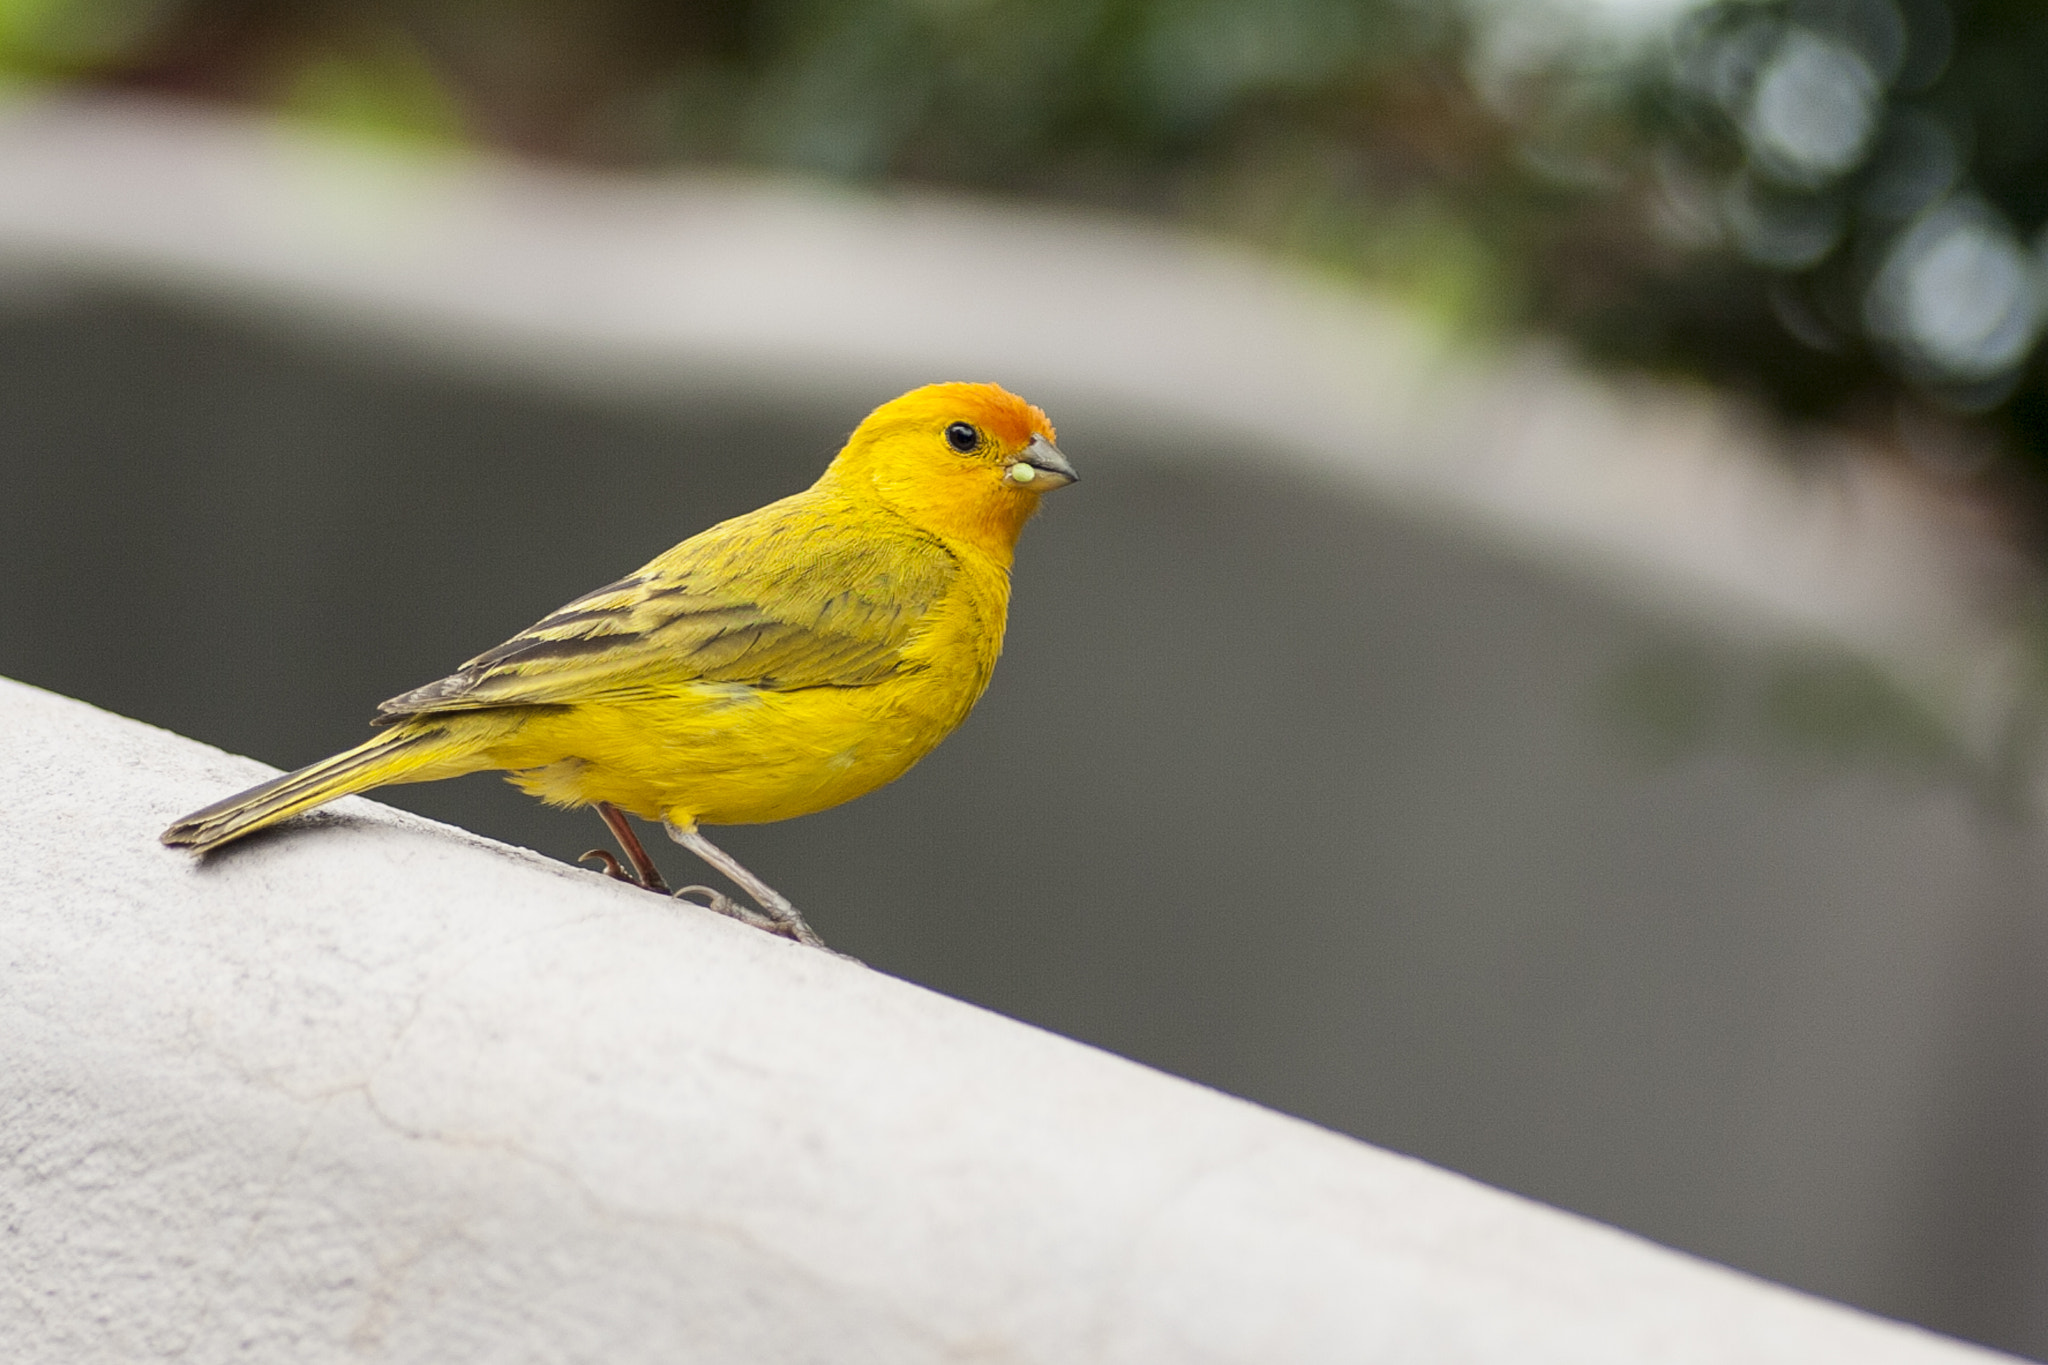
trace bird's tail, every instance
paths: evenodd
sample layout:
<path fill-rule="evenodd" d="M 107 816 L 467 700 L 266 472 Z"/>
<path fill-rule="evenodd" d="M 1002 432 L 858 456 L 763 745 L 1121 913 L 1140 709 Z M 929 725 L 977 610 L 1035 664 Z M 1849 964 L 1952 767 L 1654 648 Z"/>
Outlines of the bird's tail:
<path fill-rule="evenodd" d="M 340 797 L 386 784 L 457 775 L 487 765 L 468 761 L 481 746 L 475 738 L 459 737 L 447 723 L 403 726 L 384 732 L 355 748 L 268 781 L 185 816 L 162 833 L 161 843 L 205 851 Z"/>

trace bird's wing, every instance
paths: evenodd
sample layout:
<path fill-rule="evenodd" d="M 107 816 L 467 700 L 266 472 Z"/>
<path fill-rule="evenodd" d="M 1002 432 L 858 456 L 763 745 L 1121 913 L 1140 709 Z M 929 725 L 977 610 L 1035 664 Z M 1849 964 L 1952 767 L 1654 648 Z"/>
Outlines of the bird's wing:
<path fill-rule="evenodd" d="M 943 596 L 959 567 L 943 543 L 905 527 L 878 528 L 815 515 L 795 515 L 779 503 L 688 540 L 633 575 L 574 600 L 513 638 L 467 662 L 458 672 L 382 703 L 380 724 L 422 713 L 529 705 L 554 705 L 642 694 L 678 682 L 700 679 L 779 689 L 872 684 L 904 668 L 904 651 L 926 611 Z"/>

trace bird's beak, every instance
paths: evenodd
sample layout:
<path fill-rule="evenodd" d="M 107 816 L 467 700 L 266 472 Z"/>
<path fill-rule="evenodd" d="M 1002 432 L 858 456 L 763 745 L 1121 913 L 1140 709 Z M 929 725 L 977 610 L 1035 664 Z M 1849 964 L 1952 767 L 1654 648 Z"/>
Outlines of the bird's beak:
<path fill-rule="evenodd" d="M 1011 465 L 1006 476 L 1011 482 L 1036 492 L 1050 491 L 1078 481 L 1078 474 L 1064 455 L 1042 436 L 1034 436 L 1021 454 Z"/>

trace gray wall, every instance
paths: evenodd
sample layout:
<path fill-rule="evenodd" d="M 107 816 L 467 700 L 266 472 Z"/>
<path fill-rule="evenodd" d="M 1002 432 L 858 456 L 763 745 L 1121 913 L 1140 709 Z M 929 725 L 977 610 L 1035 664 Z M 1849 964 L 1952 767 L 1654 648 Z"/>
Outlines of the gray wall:
<path fill-rule="evenodd" d="M 1447 526 L 1419 524 L 1242 449 L 1206 448 L 1185 431 L 1114 426 L 1085 411 L 1060 426 L 1085 482 L 1051 501 L 1022 546 L 1009 652 L 983 707 L 946 747 L 893 789 L 803 822 L 727 832 L 724 842 L 802 905 L 829 941 L 880 968 L 1378 1142 L 1795 1284 L 2012 1348 L 2048 1352 L 2042 1189 L 2040 843 L 2029 818 L 1999 812 L 1919 716 L 1851 662 L 1791 643 L 1653 618 Z M 289 767 L 356 741 L 376 701 L 429 678 L 696 529 L 807 483 L 862 412 L 793 393 L 774 402 L 695 389 L 687 402 L 615 408 L 443 372 L 415 355 L 317 345 L 130 298 L 74 295 L 0 313 L 0 671 Z M 385 792 L 395 803 L 566 858 L 603 841 L 594 816 L 545 810 L 490 778 Z M 670 874 L 699 875 L 678 850 L 661 849 Z"/>

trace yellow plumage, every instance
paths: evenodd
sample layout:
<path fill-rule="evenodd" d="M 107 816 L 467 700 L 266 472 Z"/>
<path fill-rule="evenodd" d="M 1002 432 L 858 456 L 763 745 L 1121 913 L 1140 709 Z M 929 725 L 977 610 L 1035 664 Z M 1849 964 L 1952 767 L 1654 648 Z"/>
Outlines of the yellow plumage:
<path fill-rule="evenodd" d="M 962 721 L 987 685 L 1003 642 L 1013 545 L 1043 492 L 1073 480 L 1043 413 L 992 384 L 941 384 L 915 390 L 871 413 L 812 488 L 693 536 L 620 581 L 579 598 L 449 676 L 383 703 L 380 734 L 361 746 L 193 813 L 164 832 L 164 843 L 206 850 L 338 797 L 374 787 L 502 768 L 522 788 L 554 805 L 599 805 L 648 885 L 660 884 L 616 809 L 666 823 L 674 836 L 738 878 L 767 908 L 768 926 L 814 942 L 792 909 L 695 833 L 699 825 L 769 822 L 823 810 L 897 778 Z"/>

